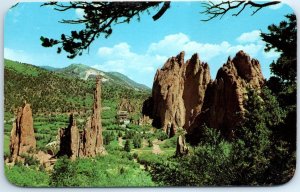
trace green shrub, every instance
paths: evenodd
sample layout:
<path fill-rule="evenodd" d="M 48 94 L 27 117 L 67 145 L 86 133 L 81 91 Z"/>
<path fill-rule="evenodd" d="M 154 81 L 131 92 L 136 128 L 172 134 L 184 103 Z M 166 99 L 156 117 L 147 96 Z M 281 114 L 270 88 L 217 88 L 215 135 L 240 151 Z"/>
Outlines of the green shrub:
<path fill-rule="evenodd" d="M 196 186 L 219 185 L 223 185 L 230 184 L 232 177 L 230 164 L 231 160 L 230 157 L 232 149 L 231 143 L 225 141 L 221 138 L 219 133 L 215 131 L 215 129 L 208 129 L 204 132 L 208 131 L 208 136 L 205 142 L 199 144 L 194 150 L 190 149 L 190 153 L 188 156 L 178 157 L 171 157 L 164 161 L 155 161 L 151 163 L 152 159 L 148 159 L 144 157 L 139 160 L 142 161 L 146 161 L 151 167 L 150 172 L 154 181 L 162 184 L 168 186 Z"/>
<path fill-rule="evenodd" d="M 142 142 L 142 140 L 140 136 L 139 135 L 135 135 L 133 138 L 133 144 L 134 148 L 141 148 Z"/>
<path fill-rule="evenodd" d="M 110 144 L 105 146 L 106 151 L 108 151 L 110 153 L 117 151 L 123 150 L 123 149 L 119 144 L 117 140 L 113 140 L 115 141 L 111 141 Z"/>
<path fill-rule="evenodd" d="M 142 128 L 138 125 L 132 124 L 128 124 L 126 127 L 129 129 L 137 131 L 138 131 Z"/>
<path fill-rule="evenodd" d="M 120 130 L 118 133 L 118 137 L 122 137 L 123 135 L 123 134 Z"/>
<path fill-rule="evenodd" d="M 20 164 L 16 164 L 12 167 L 9 167 L 5 165 L 4 168 L 6 177 L 10 183 L 22 187 L 44 187 L 48 186 L 49 182 L 49 176 L 46 172 L 42 171 L 38 171 L 34 168 L 29 168 L 24 166 Z"/>
<path fill-rule="evenodd" d="M 131 130 L 126 130 L 125 133 L 124 138 L 127 139 L 132 139 L 135 135 L 135 131 Z"/>
<path fill-rule="evenodd" d="M 40 164 L 39 160 L 34 157 L 33 155 L 27 154 L 23 153 L 25 154 L 21 154 L 20 157 L 24 158 L 24 165 L 33 166 L 38 166 Z"/>
<path fill-rule="evenodd" d="M 153 143 L 151 139 L 148 139 L 148 147 L 153 147 Z"/>
<path fill-rule="evenodd" d="M 131 151 L 130 142 L 129 140 L 126 140 L 124 147 L 124 149 L 126 152 L 130 152 Z"/>
<path fill-rule="evenodd" d="M 92 159 L 89 158 L 79 159 L 72 161 L 62 158 L 55 164 L 53 173 L 51 177 L 51 186 L 67 186 L 78 187 L 76 186 L 85 187 L 111 187 L 140 186 L 155 186 L 149 174 L 139 168 L 139 165 L 131 160 L 129 160 L 130 154 L 125 152 L 119 152 L 115 151 L 105 156 L 98 156 Z"/>
<path fill-rule="evenodd" d="M 112 141 L 116 139 L 116 137 L 113 131 L 103 131 L 103 139 L 104 137 L 103 141 L 105 145 L 107 145 Z"/>
<path fill-rule="evenodd" d="M 163 148 L 176 148 L 177 142 L 177 136 L 173 136 L 172 138 L 168 139 L 166 139 L 164 143 L 160 146 Z"/>
<path fill-rule="evenodd" d="M 54 166 L 50 179 L 50 185 L 56 187 L 65 187 L 72 186 L 74 185 L 74 181 L 71 179 L 76 173 L 75 167 L 74 167 L 72 162 L 67 156 L 63 156 L 57 160 Z"/>
<path fill-rule="evenodd" d="M 165 132 L 161 130 L 157 130 L 155 134 L 155 137 L 160 140 L 162 141 L 168 138 L 168 136 Z"/>
<path fill-rule="evenodd" d="M 133 155 L 133 158 L 137 159 L 138 157 L 138 153 L 133 153 L 132 157 Z"/>

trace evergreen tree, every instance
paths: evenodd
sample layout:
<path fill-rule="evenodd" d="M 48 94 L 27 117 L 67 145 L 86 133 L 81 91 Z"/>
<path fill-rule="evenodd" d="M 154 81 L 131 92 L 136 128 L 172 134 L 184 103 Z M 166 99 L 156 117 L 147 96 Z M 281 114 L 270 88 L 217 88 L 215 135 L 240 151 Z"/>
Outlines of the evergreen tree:
<path fill-rule="evenodd" d="M 131 150 L 130 143 L 131 142 L 127 139 L 124 146 L 124 150 L 127 152 L 130 152 Z"/>
<path fill-rule="evenodd" d="M 142 142 L 140 135 L 138 135 L 136 134 L 133 139 L 133 142 L 134 148 L 141 148 Z"/>
<path fill-rule="evenodd" d="M 280 78 L 281 82 L 286 84 L 291 85 L 296 83 L 296 73 L 297 61 L 296 63 L 297 51 L 296 46 L 297 40 L 296 15 L 292 14 L 286 15 L 287 21 L 282 21 L 277 25 L 273 24 L 268 27 L 269 33 L 261 33 L 262 40 L 266 42 L 265 52 L 266 51 L 268 52 L 272 50 L 274 51 L 282 53 L 281 54 L 278 60 L 273 62 L 270 67 L 272 72 L 276 77 Z"/>
<path fill-rule="evenodd" d="M 261 34 L 262 38 L 266 43 L 265 51 L 275 51 L 280 52 L 280 56 L 277 61 L 273 61 L 270 67 L 271 71 L 274 75 L 268 80 L 267 84 L 270 89 L 275 93 L 281 106 L 287 111 L 287 115 L 284 123 L 277 127 L 274 131 L 278 138 L 283 140 L 289 143 L 291 152 L 295 150 L 296 146 L 296 99 L 297 93 L 296 89 L 297 63 L 297 32 L 296 17 L 293 13 L 289 15 L 286 15 L 287 21 L 282 21 L 277 25 L 273 24 L 268 27 L 269 32 Z"/>
<path fill-rule="evenodd" d="M 278 144 L 272 130 L 273 130 L 279 125 L 283 123 L 286 113 L 280 106 L 276 98 L 269 89 L 263 88 L 261 94 L 254 90 L 248 90 L 248 98 L 245 102 L 245 119 L 236 130 L 236 135 L 237 139 L 234 143 L 233 164 L 235 171 L 232 171 L 236 174 L 235 179 L 232 184 L 241 185 L 257 185 L 272 184 L 273 181 L 267 179 L 268 177 L 277 179 L 283 181 L 289 178 L 284 178 L 283 172 L 280 174 L 272 175 L 274 172 L 278 173 L 278 168 L 272 164 L 277 161 L 277 157 L 281 156 L 281 158 L 290 158 L 278 150 Z M 282 171 L 288 171 L 295 165 L 290 162 L 281 162 L 286 167 L 280 170 Z M 287 152 L 287 147 L 281 146 L 283 151 Z M 274 171 L 272 174 L 270 171 L 271 166 Z"/>

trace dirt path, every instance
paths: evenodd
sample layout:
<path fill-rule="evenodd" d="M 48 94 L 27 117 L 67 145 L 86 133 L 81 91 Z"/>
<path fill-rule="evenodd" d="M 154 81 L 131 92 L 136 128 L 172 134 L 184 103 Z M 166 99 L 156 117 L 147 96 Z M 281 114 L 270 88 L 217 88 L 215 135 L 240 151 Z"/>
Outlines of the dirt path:
<path fill-rule="evenodd" d="M 157 154 L 161 154 L 162 152 L 158 144 L 160 142 L 156 139 L 154 140 L 153 141 L 153 146 L 152 153 Z"/>
<path fill-rule="evenodd" d="M 118 143 L 120 147 L 124 147 L 123 142 L 123 141 L 122 137 L 118 137 Z"/>
<path fill-rule="evenodd" d="M 51 159 L 52 156 L 51 155 L 46 153 L 42 151 L 38 151 L 37 155 L 36 153 L 35 156 L 38 160 L 39 160 L 41 165 L 44 165 L 46 170 L 53 170 L 54 164 L 55 163 L 57 159 Z"/>
<path fill-rule="evenodd" d="M 143 139 L 142 142 L 142 149 L 148 146 L 149 145 L 147 140 L 145 139 Z"/>

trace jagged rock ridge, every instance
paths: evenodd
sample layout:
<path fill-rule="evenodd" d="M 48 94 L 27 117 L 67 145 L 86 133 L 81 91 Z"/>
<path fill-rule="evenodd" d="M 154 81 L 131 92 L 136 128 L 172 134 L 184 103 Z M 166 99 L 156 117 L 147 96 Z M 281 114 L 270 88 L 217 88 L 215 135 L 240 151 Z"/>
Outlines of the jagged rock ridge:
<path fill-rule="evenodd" d="M 183 127 L 187 130 L 188 134 L 198 134 L 200 127 L 204 124 L 212 128 L 221 129 L 228 137 L 232 133 L 233 129 L 242 118 L 243 114 L 243 103 L 245 94 L 247 88 L 259 89 L 263 86 L 264 81 L 259 62 L 240 50 L 236 55 L 233 60 L 229 59 L 218 72 L 215 81 L 211 80 L 209 68 L 208 64 L 200 61 L 198 55 L 194 54 L 191 59 L 184 62 L 184 52 L 181 52 L 178 56 L 168 59 L 162 68 L 158 70 L 155 76 L 153 85 L 152 96 L 144 102 L 143 113 L 153 118 L 153 125 L 159 128 L 162 128 L 167 131 L 167 128 L 173 126 L 175 130 L 179 127 Z"/>
<path fill-rule="evenodd" d="M 193 55 L 192 58 L 185 63 L 184 60 L 184 52 L 181 52 L 178 56 L 168 59 L 162 68 L 157 70 L 154 81 L 152 92 L 152 97 L 145 102 L 143 108 L 143 113 L 153 118 L 153 125 L 157 127 L 162 127 L 166 132 L 168 127 L 173 127 L 176 131 L 176 127 L 188 127 L 194 115 L 200 111 L 203 103 L 204 95 L 204 91 L 207 85 L 210 81 L 210 76 L 208 64 L 200 62 L 198 54 Z"/>
<path fill-rule="evenodd" d="M 254 59 L 250 59 L 250 56 L 240 50 L 236 55 L 233 60 L 229 58 L 222 68 L 220 68 L 214 81 L 209 84 L 206 90 L 204 104 L 201 111 L 194 120 L 190 127 L 190 134 L 193 137 L 197 137 L 196 135 L 200 133 L 201 126 L 205 124 L 209 127 L 219 129 L 225 136 L 230 137 L 234 136 L 234 130 L 243 117 L 244 106 L 243 105 L 246 95 L 247 89 L 250 88 L 260 90 L 264 84 L 264 80 L 259 62 Z"/>

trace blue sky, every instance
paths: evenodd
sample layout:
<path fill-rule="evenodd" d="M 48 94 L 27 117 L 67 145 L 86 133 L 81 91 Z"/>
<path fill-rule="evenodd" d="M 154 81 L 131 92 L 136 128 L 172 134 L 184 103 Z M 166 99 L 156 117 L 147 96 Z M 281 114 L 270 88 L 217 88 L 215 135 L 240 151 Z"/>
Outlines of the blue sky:
<path fill-rule="evenodd" d="M 212 78 L 215 78 L 217 70 L 224 64 L 229 56 L 234 57 L 237 51 L 242 50 L 260 61 L 264 77 L 268 79 L 270 75 L 269 64 L 278 58 L 279 54 L 275 52 L 265 53 L 264 49 L 265 43 L 259 38 L 260 31 L 267 32 L 267 26 L 273 23 L 277 24 L 284 19 L 284 15 L 294 12 L 289 6 L 285 5 L 276 6 L 263 9 L 252 17 L 250 9 L 246 10 L 237 17 L 227 14 L 221 19 L 215 19 L 208 22 L 200 21 L 206 18 L 201 12 L 202 8 L 200 2 L 171 2 L 171 8 L 157 21 L 153 21 L 151 17 L 157 10 L 151 11 L 150 16 L 146 13 L 142 15 L 140 23 L 135 19 L 129 24 L 114 25 L 112 35 L 107 39 L 101 37 L 92 43 L 89 52 L 85 51 L 83 55 L 71 60 L 66 58 L 66 54 L 56 54 L 56 48 L 42 48 L 40 40 L 40 36 L 59 38 L 61 33 L 67 33 L 71 30 L 77 29 L 81 26 L 62 24 L 57 21 L 64 19 L 73 19 L 82 17 L 82 10 L 73 10 L 66 12 L 58 12 L 49 7 L 40 7 L 40 3 L 30 3 L 22 3 L 7 12 L 5 19 L 4 34 L 4 58 L 41 66 L 65 67 L 73 63 L 82 63 L 104 71 L 117 71 L 126 75 L 135 81 L 151 87 L 156 70 L 161 67 L 168 58 L 177 55 L 181 50 L 186 52 L 185 60 L 189 59 L 193 53 L 198 53 L 201 61 L 209 63 Z"/>

